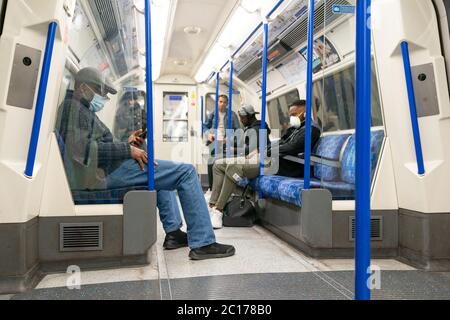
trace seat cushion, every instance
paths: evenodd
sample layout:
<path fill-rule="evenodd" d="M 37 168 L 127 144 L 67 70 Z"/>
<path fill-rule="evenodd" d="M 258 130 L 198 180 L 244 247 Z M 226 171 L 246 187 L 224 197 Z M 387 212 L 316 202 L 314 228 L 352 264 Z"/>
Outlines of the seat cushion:
<path fill-rule="evenodd" d="M 334 160 L 339 161 L 343 146 L 348 139 L 350 135 L 348 133 L 343 135 L 333 135 L 325 136 L 321 137 L 314 153 L 322 157 Z M 315 164 L 314 171 L 314 175 L 316 179 L 327 181 L 336 181 L 340 179 L 340 169 L 324 165 L 319 164 Z"/>
<path fill-rule="evenodd" d="M 265 176 L 257 179 L 257 190 L 262 192 L 264 198 L 275 199 L 298 206 L 301 206 L 301 193 L 304 187 L 304 180 L 297 178 L 291 178 L 279 176 Z M 316 188 L 320 187 L 320 181 L 312 180 L 311 183 L 311 187 Z"/>
<path fill-rule="evenodd" d="M 118 189 L 110 190 L 98 190 L 94 191 L 84 190 L 73 190 L 72 192 L 73 200 L 76 205 L 89 205 L 112 204 L 123 204 L 123 200 L 126 194 L 131 191 L 140 190 L 147 190 L 147 187 L 129 187 L 127 188 Z"/>
<path fill-rule="evenodd" d="M 355 173 L 356 143 L 356 139 L 355 135 L 352 135 L 349 140 L 347 145 L 345 149 L 342 161 L 341 174 L 341 180 L 346 183 L 355 184 Z M 372 131 L 371 136 L 371 177 L 373 177 L 381 150 L 382 143 L 384 139 L 384 130 L 378 130 L 376 131 Z"/>

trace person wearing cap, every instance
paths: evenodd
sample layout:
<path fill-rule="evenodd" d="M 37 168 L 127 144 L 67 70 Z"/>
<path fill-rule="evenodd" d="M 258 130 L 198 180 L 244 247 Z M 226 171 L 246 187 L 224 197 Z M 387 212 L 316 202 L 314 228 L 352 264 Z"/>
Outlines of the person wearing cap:
<path fill-rule="evenodd" d="M 229 99 L 227 95 L 220 95 L 218 99 L 218 107 L 219 111 L 218 122 L 218 127 L 216 132 L 215 128 L 216 118 L 216 113 L 215 111 L 208 116 L 204 125 L 203 123 L 203 131 L 205 134 L 207 139 L 207 143 L 210 147 L 210 151 L 211 157 L 208 166 L 208 174 L 209 186 L 212 190 L 213 178 L 212 169 L 216 154 L 216 150 L 214 149 L 216 139 L 218 142 L 218 147 L 217 158 L 223 158 L 227 150 L 224 148 L 226 139 L 226 131 L 228 128 L 228 111 Z M 232 117 L 231 130 L 236 130 L 241 128 L 238 118 L 235 112 L 232 112 L 231 117 Z"/>
<path fill-rule="evenodd" d="M 97 114 L 109 99 L 108 94 L 116 94 L 117 92 L 104 76 L 95 68 L 86 68 L 79 71 L 75 77 L 75 90 L 69 90 L 60 108 L 56 128 L 56 132 L 71 190 L 93 191 L 99 190 L 131 189 L 148 186 L 148 176 L 147 171 L 148 155 L 140 147 L 145 143 L 140 136 L 141 130 L 132 133 L 126 142 L 116 141 L 110 130 L 99 118 Z M 195 168 L 191 165 L 166 161 L 155 161 L 155 188 L 157 192 L 157 203 L 166 236 L 163 246 L 167 250 L 190 246 L 189 258 L 196 260 L 228 257 L 235 254 L 234 246 L 217 244 L 207 206 Z M 187 234 L 181 231 L 182 224 L 181 215 L 178 208 L 176 195 L 174 191 L 178 192 L 188 230 Z"/>
<path fill-rule="evenodd" d="M 236 158 L 224 159 L 216 160 L 213 167 L 213 186 L 211 196 L 209 200 L 210 212 L 211 220 L 214 228 L 218 229 L 222 228 L 223 211 L 234 189 L 237 182 L 243 177 L 254 178 L 259 175 L 260 167 L 259 163 L 255 157 L 250 156 L 259 153 L 260 141 L 260 137 L 262 126 L 262 122 L 256 118 L 257 113 L 252 105 L 242 105 L 238 112 L 241 121 L 245 128 L 242 134 L 237 133 L 238 141 L 237 156 Z M 270 141 L 269 136 L 271 131 L 266 122 L 264 134 L 266 138 L 265 146 L 270 146 Z"/>
<path fill-rule="evenodd" d="M 284 159 L 285 156 L 297 156 L 301 153 L 304 153 L 306 129 L 305 127 L 306 113 L 306 100 L 296 100 L 289 107 L 290 127 L 287 132 L 280 140 L 275 143 L 268 143 L 265 152 L 268 161 L 264 164 L 266 168 L 270 167 L 270 174 L 281 176 L 302 178 L 304 173 L 304 166 L 294 162 Z M 210 202 L 210 215 L 212 220 L 213 226 L 222 226 L 223 211 L 233 191 L 236 184 L 245 178 L 254 179 L 260 175 L 259 149 L 252 150 L 245 158 L 238 158 L 236 162 L 226 163 L 218 163 L 214 167 L 214 179 L 217 183 L 215 186 Z M 313 122 L 311 130 L 311 147 L 314 148 L 320 138 L 321 131 L 318 125 Z M 249 159 L 255 159 L 255 161 L 249 163 Z"/>

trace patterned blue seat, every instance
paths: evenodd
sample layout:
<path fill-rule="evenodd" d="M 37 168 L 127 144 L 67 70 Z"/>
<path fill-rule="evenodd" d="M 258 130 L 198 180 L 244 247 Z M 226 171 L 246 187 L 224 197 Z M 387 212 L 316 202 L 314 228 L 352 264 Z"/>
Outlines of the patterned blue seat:
<path fill-rule="evenodd" d="M 321 138 L 314 153 L 322 157 L 338 161 L 341 161 L 341 168 L 317 164 L 314 169 L 314 176 L 311 181 L 311 188 L 324 188 L 330 190 L 334 200 L 350 200 L 354 199 L 355 184 L 355 135 L 329 135 Z M 300 179 L 277 176 L 265 176 L 250 181 L 246 181 L 245 185 L 253 182 L 255 190 L 261 192 L 264 198 L 269 198 L 278 200 L 298 206 L 301 206 L 301 193 L 304 186 L 304 180 Z M 372 178 L 376 167 L 384 137 L 384 131 L 378 130 L 372 132 L 371 139 L 372 169 Z M 345 149 L 343 152 L 342 161 L 340 158 L 343 146 Z"/>
<path fill-rule="evenodd" d="M 355 191 L 355 172 L 356 138 L 353 134 L 348 141 L 343 154 L 339 179 L 322 179 L 321 187 L 330 190 L 335 200 L 353 200 Z M 372 131 L 371 138 L 371 165 L 372 169 L 371 176 L 373 178 L 381 149 L 382 144 L 384 137 L 384 130 L 378 130 L 376 131 Z"/>
<path fill-rule="evenodd" d="M 351 134 L 345 134 L 341 135 L 330 135 L 321 137 L 317 146 L 313 153 L 321 157 L 336 161 L 340 161 L 340 156 L 342 152 L 342 149 L 345 143 L 349 138 Z M 314 171 L 314 175 L 317 179 L 327 181 L 335 181 L 339 180 L 340 176 L 340 169 L 336 167 L 333 167 L 321 164 L 315 164 Z"/>
<path fill-rule="evenodd" d="M 71 190 L 72 195 L 75 205 L 92 205 L 115 204 L 123 204 L 123 200 L 126 193 L 136 190 L 148 190 L 144 187 L 139 187 L 130 187 L 118 189 L 104 190 Z M 68 179 L 70 179 L 73 175 L 73 169 L 70 165 L 70 161 L 65 161 L 66 154 L 65 153 L 65 144 L 59 132 L 55 131 L 55 133 L 58 144 Z"/>

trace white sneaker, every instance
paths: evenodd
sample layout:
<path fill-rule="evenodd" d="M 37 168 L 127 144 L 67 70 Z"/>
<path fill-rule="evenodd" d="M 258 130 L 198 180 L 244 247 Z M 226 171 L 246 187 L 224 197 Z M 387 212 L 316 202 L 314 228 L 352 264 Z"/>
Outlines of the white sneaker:
<path fill-rule="evenodd" d="M 204 195 L 206 203 L 210 204 L 209 203 L 212 193 L 212 191 L 210 190 L 208 190 Z"/>
<path fill-rule="evenodd" d="M 212 225 L 214 229 L 219 229 L 223 228 L 223 213 L 214 208 L 211 208 L 210 211 L 210 216 Z"/>

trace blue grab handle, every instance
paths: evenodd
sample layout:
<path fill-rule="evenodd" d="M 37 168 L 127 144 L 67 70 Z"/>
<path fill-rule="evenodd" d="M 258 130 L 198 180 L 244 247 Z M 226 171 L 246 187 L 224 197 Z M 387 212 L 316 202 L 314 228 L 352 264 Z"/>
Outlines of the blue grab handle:
<path fill-rule="evenodd" d="M 418 175 L 424 175 L 425 173 L 424 160 L 421 141 L 420 130 L 418 121 L 417 110 L 411 67 L 409 51 L 409 45 L 405 40 L 401 45 L 403 58 L 405 75 L 406 79 L 406 83 L 408 94 L 411 121 L 414 141 L 415 147 L 416 158 L 418 169 Z"/>
<path fill-rule="evenodd" d="M 35 163 L 40 133 L 42 119 L 48 85 L 49 73 L 50 73 L 54 44 L 56 36 L 56 32 L 58 25 L 56 22 L 49 23 L 46 45 L 40 81 L 36 106 L 28 153 L 25 172 L 25 176 L 29 178 L 33 177 Z"/>
<path fill-rule="evenodd" d="M 369 276 L 369 271 L 371 260 L 371 228 L 370 224 L 371 218 L 370 204 L 371 174 L 371 88 L 371 30 L 369 25 L 371 0 L 358 0 L 356 10 L 356 124 L 356 181 L 355 185 L 356 219 L 355 260 L 355 300 L 370 300 L 371 296 L 371 291 L 368 285 Z"/>
<path fill-rule="evenodd" d="M 314 37 L 314 27 L 315 5 L 314 0 L 309 0 L 309 4 L 308 25 L 308 39 L 307 58 L 308 56 L 307 65 L 307 77 L 306 108 L 305 139 L 304 162 L 304 189 L 306 190 L 310 189 L 311 179 L 310 175 L 311 153 L 311 137 L 312 115 L 312 105 L 313 65 L 313 59 Z"/>
<path fill-rule="evenodd" d="M 147 119 L 148 141 L 148 191 L 155 191 L 155 171 L 154 164 L 155 160 L 154 149 L 154 136 L 153 113 L 153 98 L 152 75 L 153 74 L 152 67 L 152 40 L 151 17 L 151 0 L 145 0 L 145 22 L 146 54 L 146 80 L 147 102 Z"/>

